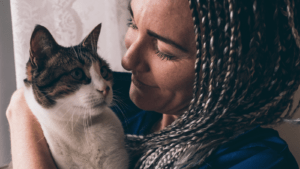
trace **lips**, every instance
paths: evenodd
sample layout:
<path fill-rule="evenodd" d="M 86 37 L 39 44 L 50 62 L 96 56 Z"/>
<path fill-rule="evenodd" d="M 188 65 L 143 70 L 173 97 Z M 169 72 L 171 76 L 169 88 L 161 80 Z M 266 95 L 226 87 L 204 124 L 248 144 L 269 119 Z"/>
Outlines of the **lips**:
<path fill-rule="evenodd" d="M 141 81 L 133 75 L 132 76 L 132 81 L 135 86 L 139 88 L 144 87 L 158 88 L 157 87 L 157 86 L 145 84 L 145 83 Z"/>

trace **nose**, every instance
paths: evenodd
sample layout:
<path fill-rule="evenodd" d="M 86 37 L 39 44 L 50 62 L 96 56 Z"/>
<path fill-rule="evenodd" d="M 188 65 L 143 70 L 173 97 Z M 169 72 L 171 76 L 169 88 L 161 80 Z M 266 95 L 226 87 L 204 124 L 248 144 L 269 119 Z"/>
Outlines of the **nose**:
<path fill-rule="evenodd" d="M 110 88 L 111 87 L 108 86 L 104 87 L 100 89 L 96 89 L 97 91 L 98 92 L 104 96 L 105 98 L 107 96 L 110 90 Z"/>
<path fill-rule="evenodd" d="M 122 64 L 123 68 L 129 71 L 133 71 L 142 72 L 149 71 L 149 66 L 147 61 L 147 57 L 149 53 L 149 47 L 146 45 L 150 44 L 145 41 L 148 39 L 142 38 L 140 35 L 139 37 L 135 36 L 131 36 L 127 34 L 125 39 L 125 43 L 128 50 L 127 51 L 123 57 L 122 60 Z"/>

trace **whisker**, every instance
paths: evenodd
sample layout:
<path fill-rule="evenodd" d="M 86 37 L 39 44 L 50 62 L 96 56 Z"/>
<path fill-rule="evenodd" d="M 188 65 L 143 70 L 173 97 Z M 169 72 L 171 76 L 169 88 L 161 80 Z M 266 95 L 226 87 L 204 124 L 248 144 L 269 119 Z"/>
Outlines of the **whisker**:
<path fill-rule="evenodd" d="M 129 109 L 129 106 L 120 99 L 118 99 L 118 96 L 114 96 L 113 100 L 112 105 L 118 109 L 121 113 L 124 119 L 125 124 L 124 128 L 125 127 L 127 131 L 128 127 L 129 122 L 123 110 L 125 109 Z"/>
<path fill-rule="evenodd" d="M 78 60 L 79 58 L 79 57 L 74 47 L 75 46 L 70 47 L 72 48 L 74 52 L 76 57 L 77 57 Z"/>

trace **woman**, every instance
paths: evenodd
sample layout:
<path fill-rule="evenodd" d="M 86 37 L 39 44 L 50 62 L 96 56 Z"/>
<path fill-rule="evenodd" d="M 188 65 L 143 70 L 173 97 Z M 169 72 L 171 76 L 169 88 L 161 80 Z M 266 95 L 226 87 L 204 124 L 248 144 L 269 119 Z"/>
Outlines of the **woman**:
<path fill-rule="evenodd" d="M 148 111 L 143 111 L 133 108 L 125 110 L 124 127 L 128 137 L 128 148 L 133 154 L 132 165 L 138 168 L 247 168 L 298 168 L 297 163 L 289 151 L 285 142 L 281 140 L 276 132 L 270 129 L 263 129 L 256 126 L 279 123 L 292 117 L 293 112 L 283 113 L 288 106 L 291 110 L 292 96 L 299 85 L 299 53 L 300 41 L 297 29 L 299 24 L 297 18 L 300 1 L 293 0 L 259 1 L 225 0 L 174 0 L 170 1 L 152 0 L 132 0 L 130 7 L 132 18 L 125 40 L 128 50 L 122 60 L 122 64 L 125 69 L 132 71 L 132 79 L 129 92 L 130 99 L 139 108 Z M 45 140 L 40 140 L 42 132 L 36 120 L 26 105 L 23 95 L 22 90 L 18 90 L 13 96 L 7 111 L 7 116 L 10 124 L 12 144 L 12 155 L 15 168 L 55 168 Z M 128 75 L 121 75 L 116 73 L 115 89 L 118 90 L 129 79 Z"/>

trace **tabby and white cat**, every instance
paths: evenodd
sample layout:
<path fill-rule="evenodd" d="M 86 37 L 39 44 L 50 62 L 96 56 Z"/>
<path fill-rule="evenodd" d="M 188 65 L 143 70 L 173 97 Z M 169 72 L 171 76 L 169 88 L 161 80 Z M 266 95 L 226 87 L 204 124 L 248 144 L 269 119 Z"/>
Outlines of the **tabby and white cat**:
<path fill-rule="evenodd" d="M 123 169 L 128 167 L 128 156 L 124 144 L 124 135 L 122 126 L 118 118 L 109 107 L 113 97 L 112 86 L 112 72 L 109 68 L 108 64 L 97 55 L 97 45 L 101 27 L 100 23 L 79 45 L 67 48 L 58 45 L 50 33 L 45 27 L 38 25 L 33 32 L 30 43 L 30 57 L 26 69 L 28 78 L 24 80 L 25 84 L 25 98 L 30 108 L 39 121 L 53 157 L 58 168 L 63 169 Z"/>

